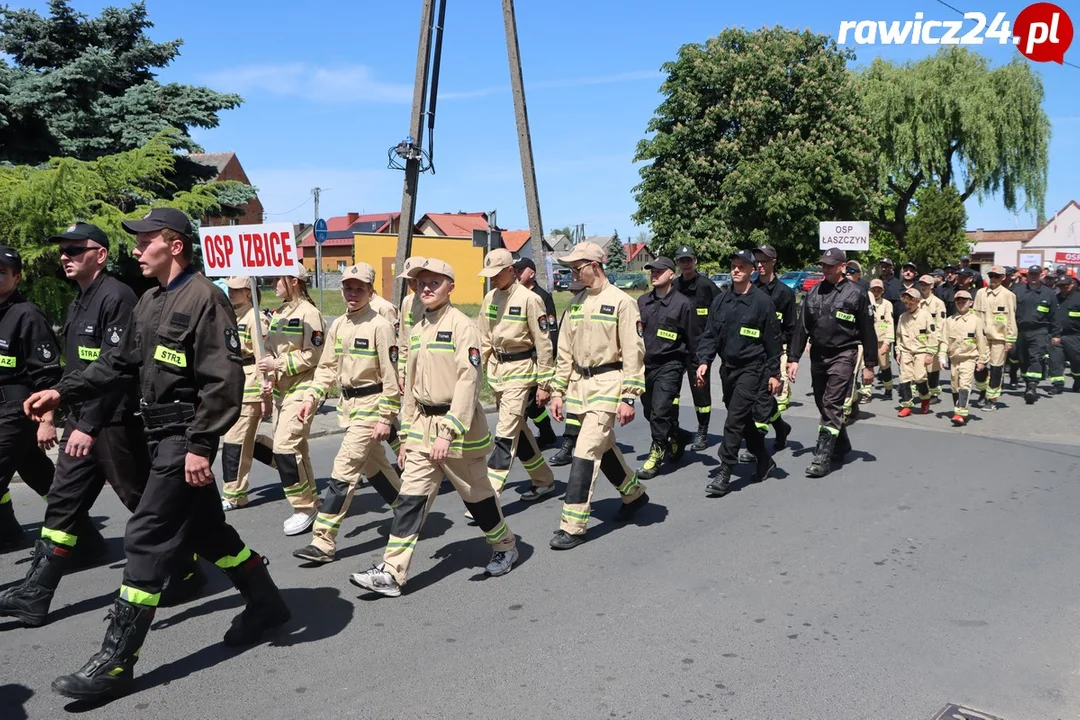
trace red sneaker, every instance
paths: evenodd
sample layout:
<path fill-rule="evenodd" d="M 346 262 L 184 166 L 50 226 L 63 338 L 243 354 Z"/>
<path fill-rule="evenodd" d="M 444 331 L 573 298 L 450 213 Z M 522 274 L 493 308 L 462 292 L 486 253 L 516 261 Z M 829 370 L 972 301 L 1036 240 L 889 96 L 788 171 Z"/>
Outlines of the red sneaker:
<path fill-rule="evenodd" d="M 921 405 L 920 412 L 922 414 L 930 414 L 931 410 L 930 409 L 931 400 L 927 399 L 921 401 Z"/>
<path fill-rule="evenodd" d="M 912 413 L 912 409 L 909 407 L 903 407 L 898 413 L 898 417 L 909 417 Z"/>
<path fill-rule="evenodd" d="M 967 418 L 959 414 L 954 414 L 951 419 L 954 426 L 964 426 L 967 422 Z"/>

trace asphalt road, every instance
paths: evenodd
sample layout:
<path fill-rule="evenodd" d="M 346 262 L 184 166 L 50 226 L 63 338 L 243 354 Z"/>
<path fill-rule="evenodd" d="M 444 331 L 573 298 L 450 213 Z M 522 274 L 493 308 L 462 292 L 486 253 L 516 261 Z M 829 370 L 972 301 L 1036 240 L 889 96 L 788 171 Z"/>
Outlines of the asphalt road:
<path fill-rule="evenodd" d="M 94 508 L 113 547 L 111 563 L 64 579 L 49 626 L 29 630 L 0 619 L 0 719 L 61 718 L 74 711 L 87 718 L 739 718 L 931 720 L 950 701 L 1010 720 L 1076 718 L 1080 708 L 1078 599 L 1080 595 L 1079 394 L 1043 400 L 1031 408 L 1008 396 L 1009 408 L 956 431 L 943 416 L 896 419 L 894 409 L 877 400 L 850 433 L 857 452 L 822 481 L 804 478 L 817 423 L 802 380 L 790 416 L 794 448 L 779 454 L 779 476 L 713 501 L 702 492 L 716 454 L 688 455 L 683 466 L 647 483 L 652 502 L 630 526 L 608 522 L 619 501 L 601 478 L 587 544 L 560 554 L 546 547 L 560 515 L 557 498 L 526 506 L 511 489 L 503 501 L 512 529 L 520 536 L 521 562 L 509 576 L 486 580 L 481 572 L 490 552 L 452 491 L 438 498 L 417 549 L 413 577 L 401 599 L 371 598 L 349 584 L 347 574 L 379 560 L 391 516 L 370 488 L 363 490 L 342 529 L 338 563 L 312 569 L 299 567 L 289 553 L 305 541 L 280 534 L 286 506 L 273 476 L 257 471 L 258 501 L 230 517 L 249 545 L 269 556 L 295 618 L 277 638 L 240 654 L 225 650 L 219 640 L 242 602 L 213 568 L 206 599 L 160 612 L 137 665 L 137 693 L 102 708 L 83 708 L 50 693 L 51 679 L 80 665 L 99 647 L 123 562 L 120 536 L 126 514 L 107 490 Z M 21 484 L 12 489 L 17 513 L 37 531 L 43 505 Z M 340 436 L 311 442 L 317 474 L 327 478 Z M 641 462 L 647 447 L 647 426 L 641 417 L 618 435 Z M 26 572 L 27 552 L 0 555 L 0 583 L 8 584 Z M 723 426 L 721 411 L 713 419 L 714 434 Z"/>

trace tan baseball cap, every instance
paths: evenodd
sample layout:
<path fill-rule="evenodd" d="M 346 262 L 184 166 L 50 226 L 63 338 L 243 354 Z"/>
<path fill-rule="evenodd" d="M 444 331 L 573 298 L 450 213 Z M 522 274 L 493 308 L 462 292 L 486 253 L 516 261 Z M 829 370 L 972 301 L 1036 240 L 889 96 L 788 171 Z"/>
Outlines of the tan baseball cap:
<path fill-rule="evenodd" d="M 484 266 L 478 274 L 478 276 L 485 277 L 493 277 L 497 275 L 504 269 L 513 265 L 515 261 L 510 251 L 503 248 L 498 248 L 489 252 L 484 259 Z"/>
<path fill-rule="evenodd" d="M 349 280 L 358 280 L 370 284 L 374 283 L 376 273 L 374 268 L 369 264 L 360 262 L 343 271 L 342 276 L 342 281 Z"/>
<path fill-rule="evenodd" d="M 919 277 L 918 282 L 920 284 L 935 285 L 935 279 L 930 275 L 926 274 Z"/>
<path fill-rule="evenodd" d="M 412 256 L 405 260 L 402 271 L 397 276 L 398 279 L 405 279 L 412 276 L 408 274 L 411 269 L 418 266 L 427 259 L 420 256 Z"/>
<path fill-rule="evenodd" d="M 409 269 L 406 277 L 415 278 L 423 271 L 427 271 L 443 275 L 447 277 L 451 280 L 455 279 L 454 270 L 449 264 L 441 260 L 433 258 L 423 259 L 423 262 Z"/>
<path fill-rule="evenodd" d="M 954 300 L 964 299 L 970 300 L 973 298 L 969 292 L 962 290 L 956 292 L 954 296 Z"/>
<path fill-rule="evenodd" d="M 1004 276 L 1007 274 L 1004 267 L 996 265 L 991 267 L 988 274 L 992 274 L 997 275 Z"/>
<path fill-rule="evenodd" d="M 912 288 L 907 288 L 902 294 L 903 296 L 910 297 L 914 299 L 921 299 L 921 295 L 916 289 Z"/>
<path fill-rule="evenodd" d="M 250 278 L 246 276 L 230 276 L 225 281 L 226 286 L 231 289 L 246 289 L 250 288 Z"/>
<path fill-rule="evenodd" d="M 884 289 L 885 286 L 883 281 L 880 279 L 873 279 L 870 283 L 869 287 L 872 289 L 878 288 L 879 289 Z"/>
<path fill-rule="evenodd" d="M 606 253 L 600 245 L 590 242 L 579 242 L 573 249 L 570 254 L 560 259 L 558 263 L 567 265 L 580 260 L 585 260 L 603 263 L 606 258 Z"/>

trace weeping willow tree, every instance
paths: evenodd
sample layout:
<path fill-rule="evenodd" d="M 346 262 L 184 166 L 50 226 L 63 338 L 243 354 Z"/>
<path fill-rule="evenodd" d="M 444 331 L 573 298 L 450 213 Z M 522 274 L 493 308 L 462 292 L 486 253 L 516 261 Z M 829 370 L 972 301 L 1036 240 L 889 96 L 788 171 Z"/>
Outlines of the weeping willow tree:
<path fill-rule="evenodd" d="M 875 226 L 893 235 L 898 252 L 908 252 L 909 217 L 922 190 L 954 188 L 961 203 L 974 196 L 980 200 L 998 193 L 1009 212 L 1029 211 L 1043 217 L 1047 183 L 1050 122 L 1042 106 L 1044 94 L 1041 79 L 1022 58 L 992 69 L 987 58 L 963 48 L 946 48 L 924 59 L 899 65 L 879 58 L 857 76 L 866 119 L 878 146 L 875 208 L 871 218 Z"/>

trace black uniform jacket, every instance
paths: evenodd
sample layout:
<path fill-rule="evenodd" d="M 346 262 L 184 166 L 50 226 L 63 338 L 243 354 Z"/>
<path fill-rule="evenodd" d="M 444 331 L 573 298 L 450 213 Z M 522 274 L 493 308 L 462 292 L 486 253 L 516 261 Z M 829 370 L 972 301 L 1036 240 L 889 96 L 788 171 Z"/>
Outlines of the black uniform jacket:
<path fill-rule="evenodd" d="M 814 287 L 803 299 L 801 314 L 788 350 L 788 362 L 798 362 L 804 351 L 809 340 L 817 350 L 825 354 L 862 345 L 864 349 L 864 365 L 868 368 L 877 367 L 877 341 L 872 310 L 867 293 L 860 286 L 842 278 L 836 285 L 823 281 Z"/>
<path fill-rule="evenodd" d="M 781 340 L 784 345 L 790 344 L 797 320 L 797 309 L 795 292 L 776 277 L 770 283 L 766 284 L 760 278 L 754 282 L 755 286 L 765 292 L 773 302 L 777 317 L 781 325 Z"/>
<path fill-rule="evenodd" d="M 1016 297 L 1016 320 L 1018 328 L 1028 330 L 1041 328 L 1049 330 L 1052 336 L 1059 336 L 1061 332 L 1058 328 L 1055 310 L 1057 306 L 1057 299 L 1054 291 L 1040 283 L 1033 288 L 1025 283 L 1014 287 L 1013 291 Z"/>
<path fill-rule="evenodd" d="M 647 369 L 655 367 L 674 360 L 685 363 L 688 358 L 693 308 L 689 299 L 673 289 L 665 297 L 659 297 L 655 289 L 637 298 L 642 325 L 642 335 L 645 347 L 645 364 Z"/>
<path fill-rule="evenodd" d="M 719 356 L 724 366 L 738 368 L 760 363 L 764 365 L 769 377 L 778 377 L 780 373 L 780 355 L 782 351 L 779 322 L 771 299 L 762 291 L 751 284 L 747 292 L 739 294 L 733 288 L 716 298 L 710 311 L 709 321 L 699 342 L 697 350 L 697 365 L 709 364 L 714 356 Z"/>
<path fill-rule="evenodd" d="M 55 384 L 61 378 L 60 352 L 58 342 L 44 313 L 38 307 L 27 301 L 17 289 L 7 300 L 0 304 L 0 389 L 9 397 L 16 400 L 24 399 L 26 392 L 45 389 Z M 22 414 L 21 402 L 0 402 L 0 407 L 7 413 Z"/>
<path fill-rule="evenodd" d="M 706 276 L 697 272 L 694 277 L 687 281 L 680 275 L 674 279 L 676 289 L 690 299 L 692 307 L 691 332 L 689 347 L 691 353 L 696 353 L 696 345 L 703 333 L 708 322 L 710 310 L 714 300 L 720 292 L 715 283 Z"/>

